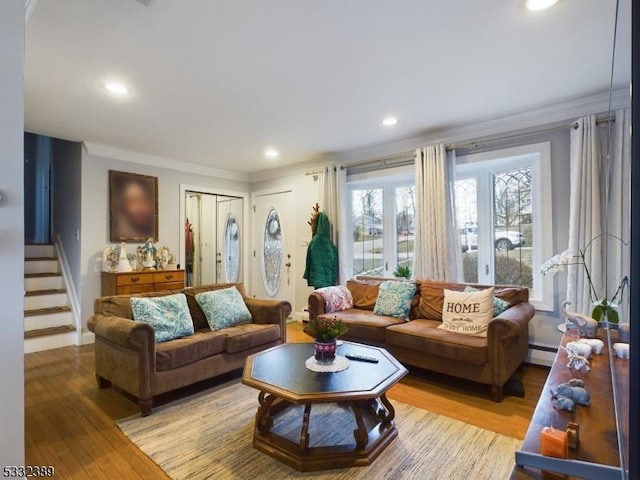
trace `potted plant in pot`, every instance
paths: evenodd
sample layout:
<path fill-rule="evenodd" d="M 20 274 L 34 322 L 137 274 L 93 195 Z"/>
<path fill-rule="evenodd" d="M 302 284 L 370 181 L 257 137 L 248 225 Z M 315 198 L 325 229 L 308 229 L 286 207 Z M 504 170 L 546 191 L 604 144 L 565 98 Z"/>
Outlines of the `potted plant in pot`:
<path fill-rule="evenodd" d="M 345 324 L 335 316 L 330 319 L 319 317 L 310 320 L 308 324 L 304 329 L 305 333 L 314 338 L 315 342 L 315 358 L 318 363 L 323 364 L 331 364 L 335 360 L 336 344 L 337 337 L 345 334 L 348 330 Z"/>

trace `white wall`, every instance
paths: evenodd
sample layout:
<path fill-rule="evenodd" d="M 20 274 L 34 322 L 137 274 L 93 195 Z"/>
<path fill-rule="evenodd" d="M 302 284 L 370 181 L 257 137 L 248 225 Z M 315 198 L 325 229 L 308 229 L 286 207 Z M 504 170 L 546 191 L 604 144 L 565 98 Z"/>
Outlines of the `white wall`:
<path fill-rule="evenodd" d="M 249 193 L 249 184 L 239 181 L 226 180 L 214 177 L 156 167 L 91 155 L 84 149 L 82 157 L 81 228 L 81 268 L 82 274 L 81 307 L 84 330 L 87 321 L 93 313 L 93 300 L 101 295 L 101 261 L 103 248 L 109 244 L 109 205 L 108 174 L 109 170 L 115 170 L 154 176 L 158 177 L 159 203 L 159 245 L 167 245 L 177 256 L 179 252 L 180 237 L 184 231 L 184 227 L 180 222 L 180 185 L 183 184 L 243 193 Z M 128 244 L 129 254 L 135 250 L 136 245 Z"/>
<path fill-rule="evenodd" d="M 0 266 L 0 303 L 2 307 L 2 333 L 0 337 L 0 429 L 0 467 L 11 465 L 24 465 L 24 366 L 23 343 L 24 254 L 23 121 L 23 69 L 25 0 L 3 0 L 0 4 L 0 99 L 0 196 Z"/>

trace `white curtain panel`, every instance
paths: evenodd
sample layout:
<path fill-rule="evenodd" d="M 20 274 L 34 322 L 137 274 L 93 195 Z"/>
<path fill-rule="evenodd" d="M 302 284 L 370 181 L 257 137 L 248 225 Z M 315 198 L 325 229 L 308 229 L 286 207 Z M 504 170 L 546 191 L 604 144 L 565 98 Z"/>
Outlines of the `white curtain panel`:
<path fill-rule="evenodd" d="M 455 160 L 447 158 L 446 147 L 441 144 L 421 148 L 416 151 L 415 171 L 416 191 L 416 226 L 414 256 L 414 278 L 447 281 L 458 281 L 462 275 L 460 247 L 456 224 L 452 185 Z"/>
<path fill-rule="evenodd" d="M 569 251 L 576 253 L 583 250 L 592 242 L 590 247 L 586 252 L 585 264 L 589 269 L 596 296 L 601 299 L 604 292 L 603 257 L 603 203 L 604 199 L 602 191 L 604 182 L 603 169 L 603 162 L 600 143 L 600 136 L 594 114 L 577 120 L 578 128 L 571 131 L 570 176 L 570 209 L 569 232 Z M 584 266 L 580 264 L 569 265 L 567 283 L 567 301 L 571 302 L 571 310 L 589 315 L 593 308 L 590 289 Z"/>
<path fill-rule="evenodd" d="M 323 168 L 321 189 L 320 196 L 320 207 L 327 215 L 331 223 L 331 237 L 339 252 L 339 282 L 344 284 L 352 276 L 346 263 L 340 260 L 347 257 L 349 251 L 348 236 L 346 232 L 350 232 L 349 219 L 346 169 L 339 166 L 333 165 L 328 165 Z M 342 236 L 339 232 L 345 232 Z"/>
<path fill-rule="evenodd" d="M 609 234 L 605 268 L 607 272 L 606 281 L 607 298 L 611 300 L 623 277 L 629 276 L 630 254 L 630 248 L 626 245 L 630 240 L 631 236 L 630 227 L 630 214 L 631 202 L 630 198 L 631 186 L 630 178 L 631 174 L 631 112 L 629 108 L 615 112 L 615 123 L 609 123 L 607 128 L 602 128 L 605 155 L 610 152 L 608 160 L 609 176 L 608 200 L 606 206 L 606 229 Z M 627 319 L 628 290 L 619 310 L 621 319 Z M 621 302 L 619 297 L 616 301 Z"/>

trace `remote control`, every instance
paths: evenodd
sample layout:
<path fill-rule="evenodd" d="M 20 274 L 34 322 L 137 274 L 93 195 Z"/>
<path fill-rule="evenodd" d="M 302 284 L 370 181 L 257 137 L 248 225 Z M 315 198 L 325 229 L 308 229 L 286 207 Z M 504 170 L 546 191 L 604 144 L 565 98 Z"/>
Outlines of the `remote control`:
<path fill-rule="evenodd" d="M 379 361 L 377 358 L 354 354 L 346 354 L 345 357 L 351 360 L 360 361 L 370 363 L 378 363 Z"/>

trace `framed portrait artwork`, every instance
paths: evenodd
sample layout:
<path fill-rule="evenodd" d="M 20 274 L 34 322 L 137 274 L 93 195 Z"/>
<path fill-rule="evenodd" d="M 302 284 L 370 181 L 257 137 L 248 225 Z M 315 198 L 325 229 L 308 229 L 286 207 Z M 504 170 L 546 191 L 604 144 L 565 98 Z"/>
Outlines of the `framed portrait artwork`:
<path fill-rule="evenodd" d="M 158 238 L 158 181 L 157 177 L 148 176 L 109 170 L 110 211 L 110 242 L 144 242 L 150 238 L 157 242 Z"/>

